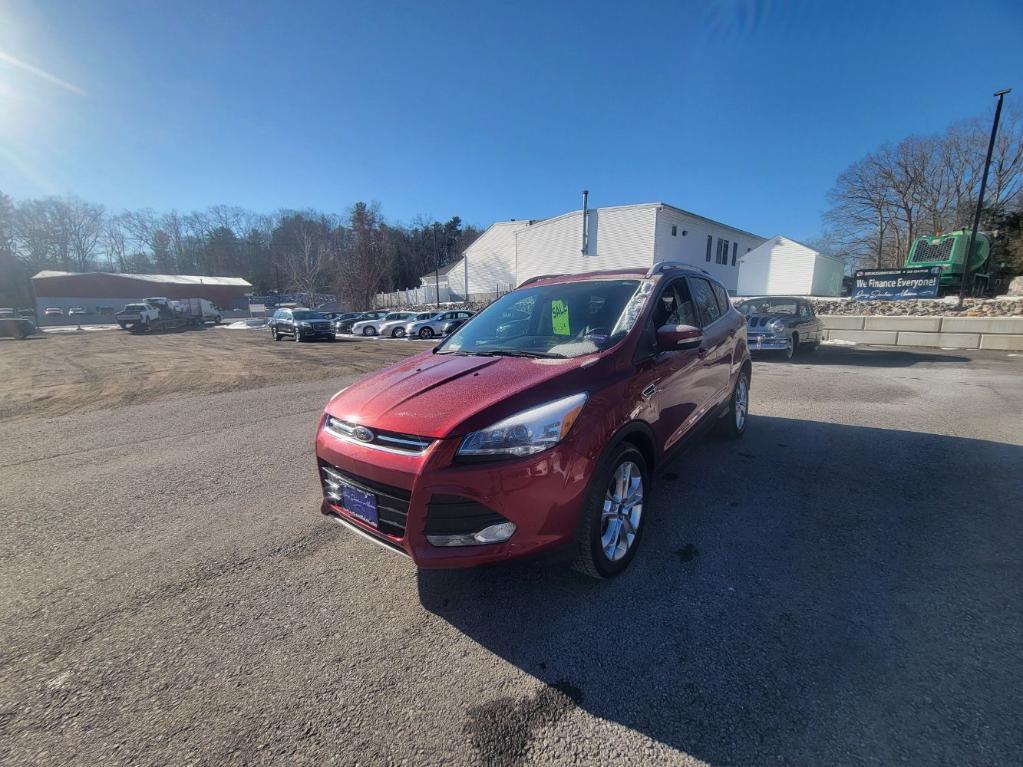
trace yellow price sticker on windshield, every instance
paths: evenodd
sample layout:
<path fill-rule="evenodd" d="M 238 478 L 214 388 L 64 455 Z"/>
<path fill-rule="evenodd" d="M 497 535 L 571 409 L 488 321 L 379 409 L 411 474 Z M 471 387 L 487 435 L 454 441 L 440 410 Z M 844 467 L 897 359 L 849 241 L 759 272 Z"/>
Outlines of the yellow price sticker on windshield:
<path fill-rule="evenodd" d="M 553 334 L 561 336 L 566 336 L 571 335 L 569 319 L 569 312 L 567 304 L 563 301 L 557 299 L 552 301 L 551 306 L 551 315 Z"/>

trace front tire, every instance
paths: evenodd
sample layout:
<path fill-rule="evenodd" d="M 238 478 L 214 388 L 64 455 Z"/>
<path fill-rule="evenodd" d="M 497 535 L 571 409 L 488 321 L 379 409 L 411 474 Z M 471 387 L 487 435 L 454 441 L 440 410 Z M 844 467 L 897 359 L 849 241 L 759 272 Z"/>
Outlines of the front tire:
<path fill-rule="evenodd" d="M 641 539 L 645 517 L 643 510 L 644 497 L 650 486 L 649 471 L 643 456 L 637 448 L 629 443 L 622 443 L 614 451 L 594 477 L 585 502 L 576 541 L 577 551 L 573 566 L 579 572 L 600 579 L 615 577 L 623 572 L 633 559 Z"/>
<path fill-rule="evenodd" d="M 429 327 L 423 327 L 419 332 L 419 337 L 422 339 L 432 339 L 434 336 L 434 331 Z"/>
<path fill-rule="evenodd" d="M 799 343 L 798 334 L 794 333 L 790 337 L 789 342 L 783 353 L 786 360 L 790 360 L 797 354 L 799 347 Z"/>
<path fill-rule="evenodd" d="M 301 333 L 296 329 L 294 329 L 294 335 L 293 339 L 295 343 L 300 343 L 302 339 L 301 337 Z"/>
<path fill-rule="evenodd" d="M 363 328 L 363 335 L 366 337 L 370 337 L 376 335 L 376 329 L 371 326 Z"/>
<path fill-rule="evenodd" d="M 392 331 L 391 336 L 393 338 L 400 338 L 405 336 L 406 332 L 403 328 L 396 328 Z"/>

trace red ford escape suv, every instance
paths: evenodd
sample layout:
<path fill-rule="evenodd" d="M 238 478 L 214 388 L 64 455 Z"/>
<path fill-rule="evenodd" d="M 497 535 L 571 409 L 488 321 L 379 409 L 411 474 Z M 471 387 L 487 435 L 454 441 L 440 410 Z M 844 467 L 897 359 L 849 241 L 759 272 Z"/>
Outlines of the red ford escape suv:
<path fill-rule="evenodd" d="M 321 510 L 346 527 L 406 556 L 423 568 L 467 567 L 567 549 L 579 570 L 595 577 L 614 577 L 628 566 L 642 537 L 653 471 L 677 447 L 708 425 L 719 424 L 732 436 L 741 436 L 746 426 L 751 369 L 744 317 L 730 305 L 725 289 L 701 269 L 664 261 L 648 271 L 632 269 L 534 278 L 493 303 L 434 348 L 380 371 L 337 393 L 327 405 L 315 441 L 324 498 Z"/>

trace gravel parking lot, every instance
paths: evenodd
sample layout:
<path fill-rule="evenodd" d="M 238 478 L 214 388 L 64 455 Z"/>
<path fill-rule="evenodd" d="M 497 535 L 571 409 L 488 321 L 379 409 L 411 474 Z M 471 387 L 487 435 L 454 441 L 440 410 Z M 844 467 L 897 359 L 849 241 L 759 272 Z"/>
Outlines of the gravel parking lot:
<path fill-rule="evenodd" d="M 631 571 L 613 582 L 596 583 L 554 566 L 526 565 L 449 573 L 418 573 L 406 562 L 321 518 L 312 443 L 317 416 L 328 396 L 362 371 L 413 351 L 407 343 L 246 346 L 262 335 L 208 331 L 160 339 L 149 364 L 169 371 L 195 355 L 189 340 L 231 336 L 218 354 L 202 345 L 204 358 L 238 383 L 193 391 L 175 383 L 150 401 L 127 401 L 87 377 L 48 404 L 21 403 L 0 424 L 0 757 L 2 764 L 360 763 L 365 764 L 990 764 L 1018 762 L 1023 751 L 1023 556 L 1023 409 L 1023 358 L 991 353 L 828 348 L 794 362 L 755 362 L 749 434 L 739 443 L 708 438 L 666 466 L 651 499 L 648 533 Z M 23 342 L 42 351 L 64 342 L 62 365 L 96 371 L 95 359 L 79 337 Z M 271 371 L 254 383 L 245 378 L 250 351 Z M 123 334 L 95 333 L 87 343 L 118 343 Z M 81 394 L 92 385 L 107 397 L 98 404 Z"/>

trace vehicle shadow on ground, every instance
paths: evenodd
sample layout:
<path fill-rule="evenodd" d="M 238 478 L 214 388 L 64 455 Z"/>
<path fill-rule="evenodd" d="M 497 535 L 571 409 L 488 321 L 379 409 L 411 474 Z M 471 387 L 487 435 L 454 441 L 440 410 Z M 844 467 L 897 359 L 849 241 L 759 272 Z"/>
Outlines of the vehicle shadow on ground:
<path fill-rule="evenodd" d="M 546 684 L 532 697 L 470 705 L 467 732 L 483 761 L 507 765 L 522 761 L 532 738 L 575 706 L 711 763 L 975 763 L 1012 762 L 1023 747 L 1017 716 L 1023 708 L 1019 638 L 1023 625 L 1019 466 L 1023 465 L 1023 448 L 994 442 L 758 416 L 741 442 L 709 438 L 671 463 L 651 495 L 645 539 L 630 572 L 613 581 L 595 582 L 560 568 L 532 564 L 450 572 L 419 572 L 421 604 L 490 651 Z"/>
<path fill-rule="evenodd" d="M 815 352 L 800 351 L 790 360 L 786 360 L 781 353 L 757 353 L 753 360 L 786 364 L 836 365 L 887 368 L 909 367 L 922 363 L 968 363 L 970 358 L 959 355 L 909 351 L 893 348 L 878 348 L 822 346 Z"/>

